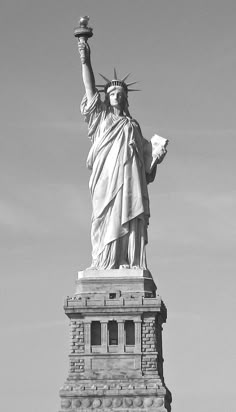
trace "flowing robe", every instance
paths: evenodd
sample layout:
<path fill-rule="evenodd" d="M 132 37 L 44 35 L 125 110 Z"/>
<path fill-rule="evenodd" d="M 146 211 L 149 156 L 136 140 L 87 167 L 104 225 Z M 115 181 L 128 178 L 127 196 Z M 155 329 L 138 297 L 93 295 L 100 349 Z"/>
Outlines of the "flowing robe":
<path fill-rule="evenodd" d="M 81 110 L 88 125 L 88 135 L 91 140 L 92 144 L 87 161 L 87 166 L 91 171 L 89 186 L 91 194 L 93 211 L 92 216 L 91 238 L 92 244 L 92 267 L 97 269 L 118 268 L 122 266 L 146 268 L 145 246 L 147 242 L 147 227 L 150 215 L 149 206 L 149 201 L 144 161 L 144 146 L 147 141 L 143 138 L 138 122 L 126 116 L 115 116 L 100 98 L 97 91 L 89 105 L 86 96 L 82 99 Z"/>

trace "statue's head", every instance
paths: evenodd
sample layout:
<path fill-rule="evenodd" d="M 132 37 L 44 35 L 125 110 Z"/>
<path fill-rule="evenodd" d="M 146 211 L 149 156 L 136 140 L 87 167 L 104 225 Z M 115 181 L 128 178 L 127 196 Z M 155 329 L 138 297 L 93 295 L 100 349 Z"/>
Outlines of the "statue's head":
<path fill-rule="evenodd" d="M 126 75 L 122 80 L 118 80 L 116 71 L 114 68 L 114 79 L 110 80 L 106 77 L 101 74 L 99 75 L 106 81 L 106 85 L 97 85 L 97 86 L 100 90 L 101 91 L 105 92 L 105 102 L 107 106 L 111 106 L 121 108 L 124 112 L 124 113 L 128 114 L 128 91 L 137 91 L 133 89 L 131 89 L 128 87 L 138 82 L 126 83 L 125 82 L 125 81 L 129 75 L 130 74 Z"/>
<path fill-rule="evenodd" d="M 116 107 L 122 110 L 122 111 L 126 109 L 128 106 L 128 104 L 127 91 L 121 86 L 113 85 L 108 88 L 106 94 L 108 103 L 109 102 L 110 107 Z"/>

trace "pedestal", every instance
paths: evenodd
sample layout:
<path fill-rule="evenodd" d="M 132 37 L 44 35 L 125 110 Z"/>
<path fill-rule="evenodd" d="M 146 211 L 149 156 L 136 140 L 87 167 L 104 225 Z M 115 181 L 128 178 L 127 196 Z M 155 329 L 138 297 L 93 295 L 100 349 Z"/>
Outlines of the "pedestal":
<path fill-rule="evenodd" d="M 137 269 L 118 269 L 101 271 L 91 270 L 79 272 L 76 287 L 75 295 L 66 299 L 64 307 L 66 315 L 71 319 L 71 350 L 69 356 L 70 365 L 68 378 L 60 392 L 61 402 L 61 412 L 109 412 L 113 411 L 134 412 L 170 412 L 171 395 L 164 383 L 162 349 L 162 325 L 166 320 L 166 309 L 160 297 L 156 293 L 156 287 L 150 272 Z"/>

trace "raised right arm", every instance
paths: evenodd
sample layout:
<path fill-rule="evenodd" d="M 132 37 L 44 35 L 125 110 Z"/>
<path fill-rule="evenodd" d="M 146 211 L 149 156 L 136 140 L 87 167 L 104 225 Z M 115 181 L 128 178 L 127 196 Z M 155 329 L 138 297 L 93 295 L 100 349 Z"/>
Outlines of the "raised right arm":
<path fill-rule="evenodd" d="M 89 103 L 92 99 L 96 92 L 94 75 L 91 63 L 90 52 L 90 48 L 88 44 L 89 43 L 78 41 L 78 48 L 80 56 L 82 68 L 82 77 L 88 102 Z"/>

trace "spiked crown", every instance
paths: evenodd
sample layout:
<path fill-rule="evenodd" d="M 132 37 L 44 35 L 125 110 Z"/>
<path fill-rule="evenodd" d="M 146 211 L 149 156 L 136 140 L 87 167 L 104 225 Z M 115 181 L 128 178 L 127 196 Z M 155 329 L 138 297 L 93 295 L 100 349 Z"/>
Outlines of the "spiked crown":
<path fill-rule="evenodd" d="M 125 83 L 125 80 L 129 77 L 130 73 L 120 80 L 117 77 L 117 73 L 115 68 L 114 70 L 114 79 L 112 80 L 109 79 L 103 75 L 99 73 L 99 74 L 106 82 L 106 84 L 102 85 L 96 85 L 96 86 L 100 92 L 104 92 L 105 94 L 107 93 L 109 88 L 112 87 L 122 87 L 126 94 L 129 92 L 134 91 L 140 91 L 137 89 L 130 89 L 129 86 L 131 86 L 137 83 L 138 82 Z"/>

